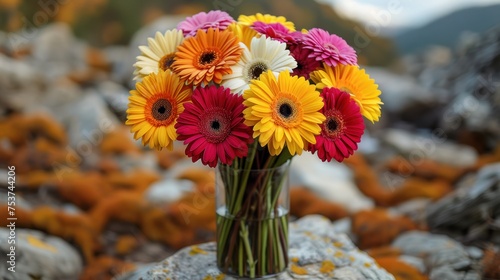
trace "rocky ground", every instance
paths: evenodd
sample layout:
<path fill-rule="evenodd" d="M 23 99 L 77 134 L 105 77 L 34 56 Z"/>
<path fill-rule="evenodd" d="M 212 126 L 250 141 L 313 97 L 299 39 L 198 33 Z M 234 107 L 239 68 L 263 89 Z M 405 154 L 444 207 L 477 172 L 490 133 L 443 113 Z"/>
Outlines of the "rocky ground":
<path fill-rule="evenodd" d="M 109 279 L 154 265 L 186 246 L 214 240 L 215 218 L 213 195 L 214 171 L 186 159 L 180 144 L 172 152 L 147 150 L 134 140 L 124 124 L 128 93 L 132 85 L 132 64 L 138 52 L 137 47 L 156 31 L 172 28 L 179 19 L 163 18 L 139 31 L 129 45 L 96 49 L 75 38 L 67 25 L 52 24 L 31 33 L 3 34 L 0 38 L 0 191 L 0 224 L 7 225 L 7 166 L 16 165 L 16 274 L 7 271 L 5 259 L 10 250 L 6 242 L 0 242 L 0 279 Z M 500 30 L 493 30 L 487 34 L 461 44 L 453 51 L 436 48 L 422 55 L 405 59 L 408 74 L 401 76 L 374 67 L 367 70 L 378 82 L 383 92 L 383 118 L 377 125 L 369 124 L 358 152 L 343 164 L 326 164 L 307 154 L 294 158 L 292 167 L 291 214 L 295 219 L 319 213 L 333 222 L 327 233 L 346 236 L 397 279 L 500 279 Z M 0 238 L 6 241 L 11 229 L 1 227 Z M 309 268 L 298 262 L 293 264 L 297 272 Z"/>

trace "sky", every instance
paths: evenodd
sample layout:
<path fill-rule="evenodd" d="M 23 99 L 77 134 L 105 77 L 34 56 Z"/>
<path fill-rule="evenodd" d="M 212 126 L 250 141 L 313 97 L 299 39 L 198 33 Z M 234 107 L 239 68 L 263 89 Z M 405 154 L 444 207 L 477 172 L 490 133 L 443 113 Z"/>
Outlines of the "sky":
<path fill-rule="evenodd" d="M 328 3 L 334 6 L 340 15 L 363 22 L 367 24 L 371 23 L 389 29 L 393 29 L 413 27 L 418 27 L 453 11 L 472 6 L 476 6 L 496 4 L 500 4 L 500 0 L 433 0 L 429 1 L 405 0 L 316 0 L 319 2 Z"/>

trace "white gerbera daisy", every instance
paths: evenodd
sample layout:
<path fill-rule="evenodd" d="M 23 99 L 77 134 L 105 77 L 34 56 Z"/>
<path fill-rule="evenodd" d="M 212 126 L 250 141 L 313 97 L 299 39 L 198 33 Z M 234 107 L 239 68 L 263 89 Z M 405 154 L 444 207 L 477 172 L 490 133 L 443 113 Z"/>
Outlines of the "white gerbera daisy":
<path fill-rule="evenodd" d="M 182 30 L 173 29 L 167 31 L 163 34 L 157 31 L 154 38 L 148 38 L 148 46 L 138 46 L 142 53 L 141 55 L 137 57 L 137 61 L 134 65 L 135 69 L 134 73 L 135 79 L 141 79 L 152 73 L 158 73 L 159 69 L 165 70 L 169 69 L 174 60 L 175 52 L 178 46 L 182 43 L 184 39 Z"/>
<path fill-rule="evenodd" d="M 263 36 L 259 38 L 255 38 L 251 39 L 250 50 L 242 43 L 240 43 L 241 48 L 243 48 L 243 55 L 238 63 L 231 67 L 233 73 L 223 76 L 222 81 L 222 86 L 229 88 L 235 93 L 242 94 L 244 90 L 248 89 L 251 80 L 259 79 L 260 74 L 265 73 L 270 69 L 277 78 L 281 71 L 287 71 L 291 72 L 293 68 L 297 67 L 297 63 L 288 50 L 286 50 L 286 44 Z"/>

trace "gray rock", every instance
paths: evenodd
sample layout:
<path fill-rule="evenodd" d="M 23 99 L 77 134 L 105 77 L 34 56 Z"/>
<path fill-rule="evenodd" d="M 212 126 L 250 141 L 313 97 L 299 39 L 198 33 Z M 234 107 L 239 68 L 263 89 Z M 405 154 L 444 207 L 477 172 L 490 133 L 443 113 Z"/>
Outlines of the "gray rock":
<path fill-rule="evenodd" d="M 52 23 L 40 29 L 36 38 L 33 43 L 33 63 L 45 77 L 51 80 L 64 76 L 73 71 L 83 70 L 87 69 L 86 55 L 87 45 L 75 38 L 69 26 L 63 23 Z"/>
<path fill-rule="evenodd" d="M 132 54 L 131 49 L 127 46 L 111 46 L 103 49 L 104 54 L 106 58 L 111 64 L 111 70 L 109 78 L 113 81 L 120 84 L 124 84 L 133 86 L 135 82 L 133 80 L 133 65 L 136 60 L 136 53 Z"/>
<path fill-rule="evenodd" d="M 463 246 L 459 243 L 444 235 L 439 235 L 426 232 L 415 231 L 412 231 L 401 234 L 392 244 L 393 246 L 401 249 L 403 254 L 417 257 L 421 256 L 425 256 L 428 264 L 431 267 L 438 267 L 444 265 L 451 266 L 455 264 L 460 264 L 465 260 L 469 260 L 468 255 Z"/>
<path fill-rule="evenodd" d="M 467 167 L 475 164 L 477 157 L 477 152 L 470 146 L 456 144 L 451 142 L 444 142 L 440 139 L 435 139 L 428 137 L 419 136 L 402 130 L 394 129 L 390 129 L 385 131 L 382 137 L 382 140 L 389 145 L 395 148 L 402 154 L 407 156 L 411 159 L 414 158 L 417 160 L 424 158 L 432 159 L 438 162 L 461 167 Z"/>
<path fill-rule="evenodd" d="M 0 251 L 3 260 L 10 251 L 10 246 L 15 246 L 15 273 L 7 270 L 11 265 L 5 261 L 0 261 L 0 278 L 6 280 L 23 279 L 41 279 L 66 280 L 79 279 L 79 276 L 83 269 L 83 262 L 77 250 L 59 237 L 50 236 L 38 231 L 16 228 L 15 232 L 16 236 L 16 244 L 8 244 L 9 229 L 5 228 L 0 228 L 0 239 L 5 242 L 0 242 Z"/>
<path fill-rule="evenodd" d="M 461 237 L 470 241 L 479 240 L 487 236 L 494 231 L 494 227 L 491 223 L 491 219 L 500 216 L 500 163 L 496 163 L 482 168 L 477 175 L 476 181 L 471 185 L 464 185 L 452 194 L 431 205 L 428 209 L 427 214 L 428 225 L 433 229 L 443 230 L 454 235 L 461 233 L 466 235 Z"/>
<path fill-rule="evenodd" d="M 10 90 L 15 90 L 23 88 L 33 88 L 37 89 L 42 83 L 43 79 L 39 72 L 31 66 L 28 62 L 21 60 L 17 60 L 6 56 L 0 53 L 0 90 L 2 90 L 1 96 L 4 97 L 5 92 L 3 91 Z"/>
<path fill-rule="evenodd" d="M 290 178 L 291 185 L 298 185 L 308 187 L 323 198 L 332 202 L 340 204 L 346 208 L 349 212 L 356 212 L 360 210 L 373 208 L 374 205 L 373 200 L 361 193 L 354 182 L 352 172 L 349 168 L 342 164 L 334 162 L 322 162 L 317 156 L 310 153 L 303 153 L 302 155 L 293 159 L 291 163 Z"/>
<path fill-rule="evenodd" d="M 417 198 L 402 203 L 394 207 L 389 209 L 392 214 L 399 215 L 409 217 L 413 221 L 418 224 L 422 225 L 426 225 L 426 210 L 429 206 L 432 203 L 430 199 L 422 198 Z"/>
<path fill-rule="evenodd" d="M 394 277 L 378 266 L 373 259 L 363 252 L 356 248 L 347 236 L 343 234 L 336 233 L 328 219 L 313 214 L 290 224 L 289 247 L 289 259 L 294 260 L 286 272 L 270 279 L 304 279 L 375 280 L 393 280 Z M 196 254 L 192 252 L 193 246 L 181 250 L 169 258 L 149 268 L 143 268 L 120 278 L 122 280 L 146 279 L 151 280 L 176 279 L 180 280 L 225 279 L 235 279 L 231 277 L 222 275 L 216 266 L 216 246 L 214 242 L 197 245 Z M 324 262 L 329 262 L 334 265 L 334 269 L 324 273 L 320 272 L 320 268 Z M 297 275 L 291 266 L 299 266 L 307 271 L 307 275 Z"/>
<path fill-rule="evenodd" d="M 112 114 L 101 96 L 89 89 L 81 98 L 63 105 L 54 110 L 54 117 L 67 128 L 70 145 L 81 157 L 85 157 L 91 154 L 101 142 L 105 134 L 110 132 L 120 125 L 120 123 L 114 114 Z"/>
<path fill-rule="evenodd" d="M 464 246 L 447 236 L 417 231 L 412 231 L 401 234 L 392 244 L 392 246 L 400 248 L 403 254 L 416 257 L 421 257 L 426 265 L 427 270 L 430 271 L 430 279 L 440 280 L 447 279 L 480 279 L 479 273 L 476 269 L 474 261 L 470 258 L 468 253 Z"/>
<path fill-rule="evenodd" d="M 427 270 L 426 266 L 423 259 L 421 258 L 415 257 L 413 256 L 403 255 L 399 257 L 400 260 L 418 269 L 421 273 L 426 274 Z"/>
<path fill-rule="evenodd" d="M 441 102 L 442 97 L 423 87 L 417 83 L 413 77 L 393 73 L 381 68 L 367 68 L 367 73 L 376 81 L 382 93 L 381 98 L 384 101 L 383 110 L 392 113 L 400 113 L 417 104 L 432 104 Z"/>
<path fill-rule="evenodd" d="M 464 280 L 481 280 L 481 276 L 477 272 L 471 271 L 466 271 L 458 272 L 454 270 L 450 267 L 443 266 L 435 269 L 430 272 L 429 279 L 432 280 L 455 280 L 459 279 Z"/>
<path fill-rule="evenodd" d="M 152 184 L 145 192 L 146 199 L 150 202 L 154 204 L 162 205 L 166 205 L 175 201 L 179 199 L 188 193 L 193 191 L 195 186 L 193 182 L 188 180 L 165 179 Z"/>
<path fill-rule="evenodd" d="M 114 113 L 118 115 L 123 122 L 126 120 L 126 111 L 128 107 L 129 102 L 128 98 L 130 95 L 128 89 L 121 85 L 110 81 L 105 81 L 97 84 L 96 90 L 104 99 L 109 106 L 113 111 Z"/>
<path fill-rule="evenodd" d="M 478 247 L 472 246 L 468 246 L 470 247 L 466 247 L 466 250 L 469 255 L 469 257 L 473 259 L 478 260 L 482 259 L 484 255 L 484 252 L 480 249 Z"/>

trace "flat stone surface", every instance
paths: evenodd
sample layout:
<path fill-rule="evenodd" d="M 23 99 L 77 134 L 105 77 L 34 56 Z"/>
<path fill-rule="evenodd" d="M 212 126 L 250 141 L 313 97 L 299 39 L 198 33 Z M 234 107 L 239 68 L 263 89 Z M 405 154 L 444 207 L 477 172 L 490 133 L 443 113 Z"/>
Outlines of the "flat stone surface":
<path fill-rule="evenodd" d="M 16 242 L 11 244 L 7 242 L 10 232 L 9 228 L 0 228 L 0 255 L 0 279 L 4 280 L 37 279 L 66 280 L 74 280 L 79 279 L 79 276 L 83 269 L 83 262 L 78 251 L 61 238 L 48 235 L 39 231 L 16 228 L 15 230 Z M 14 272 L 8 270 L 13 264 L 8 263 L 7 254 L 12 254 L 9 246 L 15 246 L 15 265 Z"/>
<path fill-rule="evenodd" d="M 289 255 L 290 263 L 286 271 L 278 276 L 269 279 L 329 279 L 370 280 L 394 280 L 393 276 L 380 267 L 371 257 L 357 248 L 345 234 L 336 232 L 331 222 L 322 216 L 310 215 L 290 224 Z M 146 266 L 118 279 L 123 280 L 158 280 L 173 279 L 182 280 L 235 279 L 221 273 L 216 266 L 216 242 L 211 242 L 185 248 L 161 262 L 151 266 Z"/>

